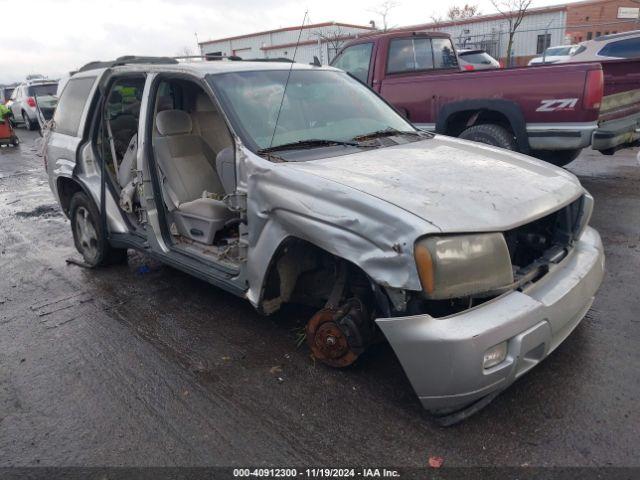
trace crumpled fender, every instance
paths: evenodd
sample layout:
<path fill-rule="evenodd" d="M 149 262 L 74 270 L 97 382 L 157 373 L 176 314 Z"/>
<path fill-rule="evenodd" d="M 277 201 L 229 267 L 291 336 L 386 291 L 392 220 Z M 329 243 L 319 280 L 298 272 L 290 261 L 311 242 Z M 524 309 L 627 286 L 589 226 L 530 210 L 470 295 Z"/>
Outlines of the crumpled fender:
<path fill-rule="evenodd" d="M 413 255 L 413 244 L 419 236 L 438 231 L 433 225 L 406 211 L 357 190 L 287 167 L 287 163 L 273 163 L 245 151 L 245 159 L 240 176 L 247 192 L 248 246 L 247 276 L 249 281 L 247 297 L 255 306 L 259 305 L 263 285 L 272 259 L 284 240 L 293 237 L 304 240 L 358 266 L 381 286 L 412 290 L 421 290 Z"/>

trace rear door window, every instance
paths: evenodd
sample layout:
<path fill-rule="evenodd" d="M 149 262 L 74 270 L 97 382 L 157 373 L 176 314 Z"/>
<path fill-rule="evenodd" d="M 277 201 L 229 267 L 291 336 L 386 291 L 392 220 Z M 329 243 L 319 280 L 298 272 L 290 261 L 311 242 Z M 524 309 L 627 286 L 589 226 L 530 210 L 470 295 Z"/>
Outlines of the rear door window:
<path fill-rule="evenodd" d="M 599 51 L 599 55 L 603 56 L 623 58 L 633 58 L 640 57 L 640 37 L 627 39 L 609 43 Z"/>
<path fill-rule="evenodd" d="M 373 43 L 362 43 L 347 48 L 336 58 L 332 64 L 333 67 L 341 69 L 349 73 L 361 81 L 367 83 L 371 59 L 371 55 L 373 47 Z"/>
<path fill-rule="evenodd" d="M 64 89 L 54 115 L 54 132 L 72 136 L 77 136 L 83 112 L 88 99 L 96 79 L 96 77 L 80 77 L 82 78 L 71 79 Z"/>

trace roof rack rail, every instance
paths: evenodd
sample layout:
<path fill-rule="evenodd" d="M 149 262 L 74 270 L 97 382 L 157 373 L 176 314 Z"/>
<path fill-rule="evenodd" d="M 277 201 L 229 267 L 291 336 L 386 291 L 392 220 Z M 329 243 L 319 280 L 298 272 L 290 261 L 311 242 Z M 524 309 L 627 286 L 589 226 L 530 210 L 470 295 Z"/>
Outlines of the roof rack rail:
<path fill-rule="evenodd" d="M 108 68 L 125 65 L 134 64 L 175 64 L 179 63 L 176 59 L 169 57 L 137 56 L 129 55 L 116 58 L 118 59 L 107 61 L 98 61 L 90 62 L 82 67 L 77 71 L 81 72 L 103 68 Z"/>
<path fill-rule="evenodd" d="M 218 54 L 206 53 L 202 55 L 177 56 L 171 58 L 179 60 L 199 59 L 209 61 L 220 61 L 224 60 L 233 61 L 256 62 L 283 62 L 292 63 L 292 60 L 287 58 L 282 57 L 274 58 L 252 58 L 248 59 L 233 55 L 229 56 L 225 56 Z"/>

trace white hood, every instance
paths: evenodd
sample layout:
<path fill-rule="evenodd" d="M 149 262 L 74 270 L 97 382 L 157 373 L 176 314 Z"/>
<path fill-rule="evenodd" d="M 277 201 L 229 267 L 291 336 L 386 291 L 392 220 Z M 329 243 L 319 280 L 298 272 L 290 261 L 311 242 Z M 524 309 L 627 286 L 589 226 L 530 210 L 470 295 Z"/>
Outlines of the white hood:
<path fill-rule="evenodd" d="M 295 163 L 287 163 L 287 167 L 330 180 L 365 193 L 401 208 L 431 223 L 446 232 L 503 231 L 531 221 L 560 208 L 579 197 L 584 191 L 575 176 L 564 170 L 547 163 L 512 152 L 475 143 L 439 136 L 433 139 L 326 159 Z"/>

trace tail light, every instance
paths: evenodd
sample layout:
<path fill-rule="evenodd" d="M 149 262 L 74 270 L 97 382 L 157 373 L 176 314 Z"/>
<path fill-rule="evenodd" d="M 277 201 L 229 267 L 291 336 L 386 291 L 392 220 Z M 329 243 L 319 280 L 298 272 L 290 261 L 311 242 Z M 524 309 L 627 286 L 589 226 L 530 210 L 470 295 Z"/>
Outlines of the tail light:
<path fill-rule="evenodd" d="M 27 103 L 29 107 L 35 108 L 36 107 L 36 103 L 34 98 L 32 97 L 28 97 L 27 99 Z"/>
<path fill-rule="evenodd" d="M 586 109 L 599 110 L 602 102 L 604 86 L 603 70 L 599 69 L 588 71 L 584 93 L 583 104 Z"/>
<path fill-rule="evenodd" d="M 464 68 L 464 70 L 468 71 L 472 71 L 476 69 L 475 68 L 473 65 L 465 65 Z"/>

